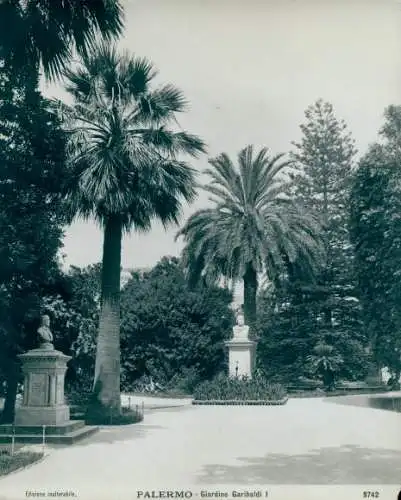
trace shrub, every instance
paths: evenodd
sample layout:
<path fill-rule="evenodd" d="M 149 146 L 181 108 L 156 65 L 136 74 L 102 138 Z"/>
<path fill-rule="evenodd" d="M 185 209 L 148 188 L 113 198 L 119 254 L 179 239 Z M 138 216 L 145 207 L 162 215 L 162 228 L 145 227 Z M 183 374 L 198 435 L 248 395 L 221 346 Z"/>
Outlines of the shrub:
<path fill-rule="evenodd" d="M 283 399 L 286 395 L 285 389 L 281 384 L 275 383 L 271 383 L 261 376 L 257 376 L 251 379 L 245 377 L 231 378 L 222 373 L 212 380 L 203 382 L 196 387 L 194 391 L 194 400 L 239 400 L 250 401 L 262 400 L 277 401 Z"/>
<path fill-rule="evenodd" d="M 319 376 L 322 380 L 326 390 L 334 390 L 335 379 L 344 363 L 342 356 L 338 353 L 334 347 L 324 342 L 320 342 L 314 347 L 312 355 L 307 356 L 306 361 L 306 369 L 308 373 L 315 376 Z"/>
<path fill-rule="evenodd" d="M 108 416 L 101 412 L 95 412 L 87 411 L 85 415 L 85 421 L 87 425 L 126 425 L 138 423 L 143 420 L 143 413 L 138 409 L 126 408 L 122 407 L 120 415 L 111 414 Z"/>
<path fill-rule="evenodd" d="M 7 451 L 0 451 L 0 476 L 8 474 L 23 467 L 25 467 L 40 460 L 43 456 L 43 453 L 37 452 L 19 452 L 12 455 Z"/>
<path fill-rule="evenodd" d="M 200 383 L 200 377 L 196 369 L 192 367 L 193 368 L 184 368 L 181 373 L 175 375 L 171 378 L 166 387 L 166 390 L 171 394 L 177 393 L 178 394 L 192 394 L 195 389 Z"/>
<path fill-rule="evenodd" d="M 78 387 L 74 386 L 69 388 L 66 392 L 66 400 L 67 404 L 74 407 L 75 406 L 82 407 L 87 406 L 92 392 L 91 388 L 87 387 Z"/>
<path fill-rule="evenodd" d="M 374 386 L 384 385 L 377 375 L 371 374 L 365 377 L 364 381 L 367 385 Z"/>

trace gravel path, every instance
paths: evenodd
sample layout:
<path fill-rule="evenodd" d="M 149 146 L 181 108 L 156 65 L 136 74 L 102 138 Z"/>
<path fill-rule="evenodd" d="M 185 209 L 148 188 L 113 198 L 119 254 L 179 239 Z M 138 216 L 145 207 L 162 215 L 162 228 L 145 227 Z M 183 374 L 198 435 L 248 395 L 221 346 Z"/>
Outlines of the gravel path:
<path fill-rule="evenodd" d="M 354 406 L 346 406 L 319 399 L 292 399 L 284 406 L 258 407 L 192 407 L 184 400 L 185 406 L 148 412 L 143 423 L 124 427 L 104 428 L 96 435 L 72 447 L 51 449 L 47 458 L 37 465 L 0 480 L 0 500 L 30 498 L 26 493 L 74 492 L 79 500 L 138 499 L 137 490 L 192 489 L 194 498 L 203 489 L 215 491 L 230 485 L 248 489 L 258 485 L 308 485 L 319 484 L 344 485 L 361 484 L 366 488 L 370 485 L 401 485 L 401 414 Z M 361 492 L 355 498 L 362 498 Z"/>

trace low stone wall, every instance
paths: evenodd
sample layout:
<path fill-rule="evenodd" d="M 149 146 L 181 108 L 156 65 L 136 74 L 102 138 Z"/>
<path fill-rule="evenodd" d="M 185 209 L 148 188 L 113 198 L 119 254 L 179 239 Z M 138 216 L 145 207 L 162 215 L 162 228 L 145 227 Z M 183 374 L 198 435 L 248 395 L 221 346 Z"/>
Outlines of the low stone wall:
<path fill-rule="evenodd" d="M 288 399 L 287 397 L 280 400 L 275 401 L 271 400 L 193 400 L 192 403 L 194 405 L 219 405 L 252 406 L 264 406 L 283 405 L 287 403 Z"/>

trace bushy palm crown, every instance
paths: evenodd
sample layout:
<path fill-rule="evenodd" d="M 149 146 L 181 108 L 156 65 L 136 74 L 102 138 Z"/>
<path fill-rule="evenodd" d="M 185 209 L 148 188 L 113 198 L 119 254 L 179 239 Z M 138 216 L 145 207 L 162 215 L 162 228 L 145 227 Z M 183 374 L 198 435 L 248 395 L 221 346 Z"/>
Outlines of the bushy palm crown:
<path fill-rule="evenodd" d="M 190 202 L 195 195 L 194 182 L 194 172 L 180 157 L 181 152 L 195 157 L 204 150 L 204 143 L 197 137 L 177 129 L 176 114 L 186 109 L 186 103 L 181 92 L 171 84 L 152 89 L 151 82 L 157 73 L 149 61 L 124 53 L 120 56 L 114 47 L 103 44 L 86 57 L 78 69 L 66 73 L 68 91 L 74 99 L 74 104 L 69 106 L 58 101 L 57 106 L 61 112 L 69 134 L 68 149 L 71 172 L 70 181 L 66 188 L 66 201 L 71 216 L 95 217 L 102 225 L 109 216 L 119 216 L 125 230 L 132 228 L 148 230 L 152 220 L 155 216 L 165 223 L 176 222 L 181 208 L 181 198 Z"/>
<path fill-rule="evenodd" d="M 270 157 L 266 148 L 261 149 L 255 156 L 251 145 L 238 153 L 238 169 L 225 152 L 208 162 L 212 166 L 204 172 L 212 179 L 203 189 L 211 195 L 209 199 L 215 205 L 211 208 L 200 210 L 191 216 L 176 237 L 183 236 L 186 243 L 183 253 L 183 259 L 192 281 L 197 281 L 202 275 L 213 281 L 218 280 L 222 275 L 229 278 L 242 278 L 250 265 L 255 272 L 264 272 L 271 278 L 284 270 L 286 262 L 300 261 L 305 266 L 312 270 L 318 264 L 321 253 L 321 246 L 316 236 L 319 230 L 319 225 L 317 219 L 305 211 L 302 207 L 295 205 L 287 195 L 289 184 L 279 173 L 291 164 L 284 160 L 282 154 Z"/>
<path fill-rule="evenodd" d="M 107 40 L 121 35 L 123 27 L 123 10 L 120 0 L 1 0 L 0 5 L 0 58 L 4 59 L 16 69 L 24 70 L 26 66 L 37 66 L 40 62 L 47 77 L 56 77 L 60 75 L 66 64 L 70 60 L 75 47 L 79 55 L 85 55 L 98 35 Z"/>

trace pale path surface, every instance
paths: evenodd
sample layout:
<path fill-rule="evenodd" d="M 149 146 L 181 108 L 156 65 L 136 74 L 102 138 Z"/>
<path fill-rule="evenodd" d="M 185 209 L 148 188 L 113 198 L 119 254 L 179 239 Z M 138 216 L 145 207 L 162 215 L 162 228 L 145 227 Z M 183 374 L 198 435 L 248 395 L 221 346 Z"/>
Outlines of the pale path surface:
<path fill-rule="evenodd" d="M 249 488 L 255 485 L 300 484 L 362 484 L 365 488 L 374 484 L 401 485 L 401 415 L 393 412 L 336 404 L 321 399 L 292 399 L 284 406 L 258 407 L 196 407 L 190 406 L 147 412 L 143 423 L 124 427 L 106 428 L 88 440 L 72 447 L 51 449 L 48 457 L 37 465 L 0 480 L 0 500 L 24 499 L 26 490 L 45 492 L 53 490 L 73 490 L 80 500 L 125 499 L 137 498 L 137 491 L 143 489 L 184 489 L 191 487 L 195 497 L 203 489 L 213 490 L 224 485 L 235 485 L 239 488 Z"/>

